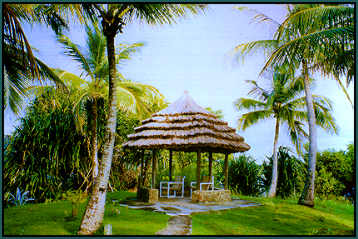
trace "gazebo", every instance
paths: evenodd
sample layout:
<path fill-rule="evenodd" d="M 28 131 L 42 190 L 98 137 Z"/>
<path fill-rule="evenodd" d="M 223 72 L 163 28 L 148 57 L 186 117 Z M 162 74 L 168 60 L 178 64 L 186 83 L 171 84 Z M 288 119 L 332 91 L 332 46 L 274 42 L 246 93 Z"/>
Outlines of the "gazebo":
<path fill-rule="evenodd" d="M 135 133 L 128 135 L 128 142 L 123 144 L 123 148 L 148 150 L 169 149 L 169 181 L 172 177 L 172 151 L 197 152 L 197 170 L 196 174 L 197 182 L 197 188 L 200 184 L 201 152 L 209 152 L 209 176 L 212 177 L 212 153 L 221 153 L 225 154 L 225 163 L 224 169 L 225 179 L 224 188 L 228 189 L 228 157 L 230 153 L 249 151 L 250 146 L 244 142 L 244 138 L 235 133 L 235 129 L 228 126 L 227 122 L 222 121 L 213 114 L 196 104 L 187 91 L 185 91 L 182 97 L 164 109 L 152 115 L 152 117 L 142 121 L 142 125 L 135 128 Z M 152 185 L 154 188 L 157 161 L 155 152 L 152 161 Z M 152 193 L 158 193 L 157 190 Z"/>

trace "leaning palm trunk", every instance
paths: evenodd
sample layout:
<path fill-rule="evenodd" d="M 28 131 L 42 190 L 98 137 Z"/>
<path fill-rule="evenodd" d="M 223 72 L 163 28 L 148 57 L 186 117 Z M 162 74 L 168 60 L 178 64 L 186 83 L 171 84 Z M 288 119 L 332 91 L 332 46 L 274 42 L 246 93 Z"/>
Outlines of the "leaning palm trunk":
<path fill-rule="evenodd" d="M 91 149 L 92 169 L 92 182 L 95 182 L 95 180 L 98 174 L 98 169 L 99 165 L 98 161 L 97 152 L 98 145 L 97 144 L 97 101 L 98 100 L 94 99 L 92 105 L 92 113 L 93 119 L 92 117 L 91 142 Z"/>
<path fill-rule="evenodd" d="M 277 159 L 278 161 L 277 154 L 277 145 L 279 133 L 279 124 L 280 126 L 279 118 L 276 118 L 276 122 L 275 133 L 273 149 L 273 160 L 272 171 L 272 175 L 270 187 L 267 197 L 275 197 L 276 195 L 277 184 L 278 178 L 278 164 Z"/>
<path fill-rule="evenodd" d="M 116 96 L 116 80 L 115 82 L 116 70 L 115 61 L 114 34 L 106 34 L 107 44 L 107 49 L 109 68 L 109 114 L 106 127 L 106 140 L 104 146 L 104 150 L 98 176 L 97 176 L 92 194 L 81 223 L 80 229 L 78 233 L 81 235 L 90 235 L 97 231 L 102 224 L 105 207 L 106 195 L 112 160 L 115 136 L 116 122 L 116 117 L 117 113 L 116 106 L 117 101 Z"/>
<path fill-rule="evenodd" d="M 305 89 L 306 101 L 309 129 L 309 153 L 308 170 L 304 188 L 301 196 L 298 203 L 304 205 L 314 207 L 314 192 L 315 170 L 316 162 L 317 144 L 316 121 L 315 113 L 313 107 L 312 94 L 310 88 L 309 77 L 308 72 L 307 65 L 304 61 L 303 64 L 304 86 Z"/>

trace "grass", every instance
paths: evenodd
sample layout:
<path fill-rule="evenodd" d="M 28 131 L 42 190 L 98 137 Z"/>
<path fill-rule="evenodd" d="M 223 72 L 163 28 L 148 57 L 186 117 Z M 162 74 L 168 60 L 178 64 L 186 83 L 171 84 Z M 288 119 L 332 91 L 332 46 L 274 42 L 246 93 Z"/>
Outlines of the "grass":
<path fill-rule="evenodd" d="M 69 201 L 59 201 L 50 203 L 30 204 L 16 207 L 4 208 L 4 235 L 76 235 L 80 225 L 81 216 L 72 218 L 72 203 Z M 116 235 L 153 235 L 158 231 L 166 227 L 169 216 L 162 214 L 146 211 L 121 207 L 117 204 L 112 203 L 112 199 L 120 201 L 130 197 L 134 197 L 136 193 L 122 192 L 116 192 L 114 193 L 108 193 L 107 198 L 106 209 L 103 224 L 112 224 L 112 232 Z M 79 205 L 79 215 L 83 215 L 86 206 L 86 202 Z M 103 236 L 103 227 L 95 234 Z M 115 209 L 119 209 L 119 216 Z"/>
<path fill-rule="evenodd" d="M 279 199 L 259 198 L 240 196 L 240 199 L 258 202 L 263 206 L 232 209 L 232 210 L 205 213 L 200 213 L 192 215 L 192 234 L 195 235 L 353 235 L 354 231 L 354 208 L 351 203 L 326 200 L 326 201 L 315 200 L 315 208 L 311 208 L 297 204 L 297 200 L 291 199 L 287 200 Z"/>
<path fill-rule="evenodd" d="M 328 200 L 315 200 L 315 208 L 298 205 L 296 199 L 272 199 L 257 197 L 240 196 L 240 199 L 259 202 L 262 206 L 193 214 L 192 219 L 192 235 L 199 235 L 354 235 L 354 206 L 347 202 Z M 4 235 L 76 235 L 80 224 L 81 216 L 72 219 L 72 205 L 70 201 L 58 201 L 53 203 L 29 204 L 19 207 L 4 208 Z M 112 235 L 154 235 L 158 231 L 166 227 L 169 216 L 149 211 L 128 208 L 120 206 L 118 202 L 135 196 L 135 193 L 125 192 L 108 193 L 103 225 L 112 224 Z M 86 203 L 79 204 L 79 215 L 83 215 Z M 103 236 L 103 227 L 95 234 Z"/>

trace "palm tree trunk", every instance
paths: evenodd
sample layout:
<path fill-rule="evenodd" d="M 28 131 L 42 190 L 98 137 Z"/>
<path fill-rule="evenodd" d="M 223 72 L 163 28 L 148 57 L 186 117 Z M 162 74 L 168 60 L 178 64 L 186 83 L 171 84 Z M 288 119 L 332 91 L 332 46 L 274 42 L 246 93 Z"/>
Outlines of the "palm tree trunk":
<path fill-rule="evenodd" d="M 279 134 L 279 127 L 280 121 L 279 123 L 279 119 L 277 116 L 276 120 L 275 135 L 274 139 L 273 152 L 273 158 L 272 171 L 272 175 L 270 187 L 267 197 L 275 197 L 276 195 L 277 186 L 278 178 L 278 162 L 277 149 L 277 145 Z"/>
<path fill-rule="evenodd" d="M 95 180 L 98 174 L 98 168 L 99 166 L 97 154 L 98 149 L 97 140 L 97 101 L 98 100 L 94 99 L 92 105 L 92 113 L 93 119 L 92 117 L 91 142 L 91 151 L 92 171 L 92 182 L 95 182 Z"/>
<path fill-rule="evenodd" d="M 105 130 L 106 136 L 104 147 L 103 158 L 102 158 L 98 176 L 95 182 L 94 188 L 81 223 L 80 229 L 78 233 L 81 235 L 90 235 L 97 231 L 102 223 L 104 214 L 106 195 L 112 160 L 115 136 L 117 112 L 116 107 L 117 99 L 116 94 L 116 82 L 115 78 L 116 76 L 115 53 L 114 41 L 115 33 L 110 34 L 106 34 L 107 44 L 107 50 L 109 66 L 109 114 Z"/>
<path fill-rule="evenodd" d="M 314 207 L 314 192 L 315 170 L 316 164 L 317 142 L 316 121 L 315 114 L 313 106 L 312 94 L 310 88 L 309 77 L 308 73 L 307 64 L 303 61 L 303 67 L 304 83 L 306 102 L 308 116 L 309 132 L 309 153 L 308 170 L 307 174 L 304 188 L 301 196 L 298 203 L 304 205 Z"/>

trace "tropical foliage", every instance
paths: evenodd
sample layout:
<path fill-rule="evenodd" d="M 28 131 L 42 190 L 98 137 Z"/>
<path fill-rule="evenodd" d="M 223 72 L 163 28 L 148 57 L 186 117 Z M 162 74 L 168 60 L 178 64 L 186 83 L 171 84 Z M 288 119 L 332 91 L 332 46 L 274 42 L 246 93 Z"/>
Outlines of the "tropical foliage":
<path fill-rule="evenodd" d="M 353 155 L 354 149 L 354 144 L 349 144 L 346 151 L 338 151 L 328 150 L 321 152 L 317 153 L 317 178 L 315 186 L 318 195 L 324 198 L 331 196 L 345 196 L 350 198 L 354 197 L 355 193 L 354 165 L 354 159 Z"/>
<path fill-rule="evenodd" d="M 41 96 L 37 97 L 27 109 L 26 115 L 22 118 L 19 126 L 13 134 L 11 142 L 7 149 L 6 157 L 4 161 L 4 192 L 14 192 L 16 188 L 20 188 L 26 191 L 39 202 L 52 198 L 53 199 L 57 197 L 59 193 L 74 188 L 79 188 L 86 180 L 86 172 L 88 171 L 89 161 L 87 146 L 85 135 L 81 134 L 76 128 L 72 110 L 73 106 L 73 102 L 76 95 L 69 97 L 67 93 L 53 88 L 48 88 Z"/>
<path fill-rule="evenodd" d="M 304 89 L 302 77 L 294 77 L 294 71 L 289 70 L 287 66 L 276 66 L 274 70 L 271 85 L 271 89 L 264 89 L 255 81 L 249 81 L 253 87 L 249 94 L 253 95 L 258 99 L 244 98 L 239 98 L 235 103 L 237 110 L 248 110 L 249 112 L 242 114 L 239 120 L 239 129 L 245 129 L 261 121 L 271 118 L 275 119 L 275 134 L 273 146 L 273 167 L 271 179 L 271 184 L 268 195 L 270 197 L 275 196 L 277 184 L 277 145 L 280 126 L 286 123 L 288 129 L 290 138 L 295 147 L 299 155 L 301 153 L 301 149 L 305 139 L 308 135 L 305 130 L 305 123 L 309 120 L 305 109 L 305 99 L 303 96 Z M 328 131 L 336 132 L 336 124 L 331 114 L 332 108 L 330 101 L 326 98 L 322 96 L 314 96 L 313 100 L 317 125 Z"/>
<path fill-rule="evenodd" d="M 91 148 L 92 174 L 92 183 L 98 175 L 99 165 L 97 156 L 98 146 L 98 141 L 97 128 L 99 100 L 108 98 L 108 77 L 109 73 L 108 62 L 106 55 L 106 39 L 97 23 L 91 25 L 87 24 L 85 29 L 87 34 L 86 46 L 82 47 L 72 42 L 69 38 L 64 35 L 58 35 L 58 41 L 64 46 L 66 55 L 70 56 L 73 60 L 79 64 L 82 72 L 80 77 L 69 72 L 57 69 L 55 72 L 60 79 L 65 82 L 66 86 L 70 89 L 80 91 L 80 96 L 75 104 L 74 110 L 76 112 L 77 122 L 80 129 L 87 118 L 87 135 L 89 135 Z M 127 111 L 140 117 L 148 116 L 150 112 L 149 107 L 152 99 L 156 97 L 158 98 L 163 97 L 156 88 L 152 86 L 126 80 L 118 73 L 117 81 L 120 81 L 117 85 L 117 107 L 123 111 Z M 131 55 L 142 45 L 137 43 L 130 45 L 121 44 L 117 48 L 118 50 L 115 57 L 117 65 L 123 64 L 124 60 L 129 60 Z M 79 114 L 79 110 L 85 104 L 87 107 L 84 115 Z M 102 139 L 104 136 L 102 132 Z"/>
<path fill-rule="evenodd" d="M 354 9 L 351 5 L 323 4 L 293 4 L 288 6 L 288 12 L 285 19 L 278 27 L 274 35 L 273 39 L 256 41 L 238 45 L 235 49 L 242 55 L 246 55 L 254 50 L 263 49 L 268 57 L 261 73 L 270 67 L 277 65 L 286 65 L 293 69 L 301 69 L 303 78 L 307 109 L 309 132 L 309 159 L 306 183 L 299 202 L 301 204 L 309 206 L 314 206 L 314 188 L 317 145 L 317 134 L 315 113 L 310 86 L 309 76 L 315 70 L 319 70 L 325 75 L 333 75 L 336 80 L 342 85 L 339 77 L 343 74 L 347 74 L 347 84 L 350 82 L 353 66 L 351 59 L 354 59 L 354 41 L 353 37 L 354 21 Z M 260 14 L 257 18 L 261 21 L 267 21 L 272 19 Z M 341 59 L 343 55 L 347 61 Z"/>
<path fill-rule="evenodd" d="M 34 84 L 36 79 L 41 82 L 45 80 L 51 80 L 58 84 L 62 84 L 58 78 L 44 62 L 34 56 L 33 51 L 22 26 L 23 23 L 32 23 L 43 24 L 51 27 L 53 31 L 57 34 L 68 27 L 67 23 L 63 15 L 58 14 L 56 5 L 36 4 L 10 4 L 6 3 L 3 7 L 4 23 L 4 32 L 3 36 L 4 52 L 4 76 L 4 104 L 5 108 L 9 106 L 12 111 L 16 114 L 22 109 L 23 98 L 27 96 L 26 89 L 30 86 Z"/>
<path fill-rule="evenodd" d="M 106 193 L 111 166 L 114 146 L 115 132 L 117 96 L 117 74 L 115 54 L 115 47 L 114 40 L 118 32 L 123 33 L 123 28 L 134 19 L 144 21 L 150 24 L 156 24 L 171 23 L 175 22 L 175 18 L 185 16 L 189 12 L 195 14 L 204 9 L 203 5 L 188 4 L 184 5 L 176 4 L 133 4 L 125 3 L 123 4 L 85 4 L 84 7 L 87 12 L 91 12 L 95 15 L 101 17 L 102 30 L 106 40 L 109 75 L 108 82 L 108 102 L 109 106 L 107 122 L 105 129 L 105 134 L 106 138 L 104 146 L 104 151 L 99 170 L 99 176 L 95 183 L 90 201 L 89 202 L 78 234 L 93 234 L 100 226 L 102 222 L 104 213 Z"/>
<path fill-rule="evenodd" d="M 287 147 L 280 146 L 278 150 L 278 156 L 277 154 L 278 162 L 278 173 L 277 192 L 277 196 L 284 198 L 298 195 L 302 191 L 304 183 L 305 171 L 305 163 L 297 159 Z M 268 158 L 269 162 L 264 161 L 263 165 L 264 183 L 266 185 L 270 185 L 271 178 L 272 172 L 273 158 L 272 156 Z"/>
<path fill-rule="evenodd" d="M 234 157 L 234 159 L 229 161 L 229 188 L 235 192 L 239 194 L 248 195 L 258 195 L 262 193 L 264 187 L 263 183 L 262 176 L 263 171 L 261 166 L 255 162 L 255 159 L 250 156 L 242 155 L 238 157 Z"/>

